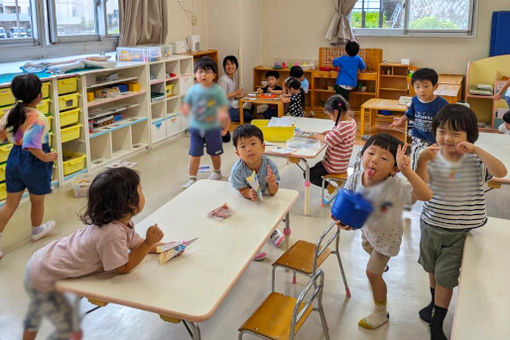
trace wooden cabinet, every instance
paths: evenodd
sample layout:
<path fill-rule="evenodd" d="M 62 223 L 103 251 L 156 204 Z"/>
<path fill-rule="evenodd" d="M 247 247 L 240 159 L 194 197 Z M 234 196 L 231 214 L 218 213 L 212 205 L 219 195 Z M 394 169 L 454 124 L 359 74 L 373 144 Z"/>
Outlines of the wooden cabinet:
<path fill-rule="evenodd" d="M 410 65 L 405 65 L 394 63 L 382 63 L 379 65 L 377 97 L 387 99 L 398 99 L 402 96 L 414 95 L 411 84 L 411 79 L 409 76 L 410 71 L 412 71 L 417 68 Z"/>

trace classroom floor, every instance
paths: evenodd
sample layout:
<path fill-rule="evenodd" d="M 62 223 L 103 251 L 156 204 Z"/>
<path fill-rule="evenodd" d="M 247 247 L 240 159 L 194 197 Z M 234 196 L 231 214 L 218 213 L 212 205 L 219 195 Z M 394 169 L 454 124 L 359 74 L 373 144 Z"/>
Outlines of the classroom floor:
<path fill-rule="evenodd" d="M 420 208 L 417 203 L 412 212 L 412 224 L 410 228 L 406 228 L 400 254 L 389 261 L 390 270 L 383 275 L 388 285 L 388 309 L 391 321 L 375 331 L 364 330 L 357 326 L 357 321 L 372 310 L 372 296 L 365 274 L 367 255 L 360 247 L 360 232 L 341 232 L 341 254 L 353 297 L 346 298 L 336 261 L 332 256 L 323 264 L 326 279 L 323 303 L 332 339 L 413 339 L 417 340 L 429 338 L 427 325 L 419 319 L 417 311 L 430 301 L 427 276 L 417 263 L 420 233 L 418 223 Z M 22 286 L 22 275 L 26 262 L 35 251 L 52 240 L 67 235 L 80 226 L 76 213 L 85 205 L 85 200 L 72 197 L 71 188 L 57 190 L 47 197 L 47 218 L 57 220 L 56 230 L 47 238 L 35 243 L 29 242 L 29 202 L 23 202 L 5 231 L 2 242 L 8 246 L 5 257 L 0 262 L 0 340 L 21 339 L 22 323 L 28 300 Z M 250 265 L 211 319 L 200 324 L 203 339 L 237 339 L 237 329 L 263 300 L 270 291 L 271 264 L 283 252 L 268 241 L 264 248 L 268 255 L 264 262 L 255 262 Z M 190 339 L 183 325 L 164 322 L 156 314 L 111 304 L 86 316 L 82 323 L 85 339 L 135 339 L 139 340 Z M 145 210 L 134 219 L 139 221 L 181 192 L 180 186 L 186 179 L 187 152 L 189 143 L 187 138 L 180 137 L 174 141 L 134 159 L 138 164 L 135 169 L 140 172 L 146 200 Z M 286 164 L 280 160 L 281 187 L 295 189 L 300 192 L 300 198 L 291 211 L 292 242 L 299 239 L 314 241 L 329 222 L 329 209 L 320 207 L 320 189 L 312 187 L 310 216 L 303 216 L 303 196 L 302 174 L 296 166 Z M 489 216 L 509 218 L 510 192 L 508 186 L 488 193 Z M 297 338 L 311 340 L 324 338 L 318 314 L 313 313 L 300 331 Z M 279 272 L 276 289 L 295 296 L 305 283 L 304 277 L 299 277 L 296 285 L 290 283 L 290 273 Z M 225 181 L 236 158 L 233 147 L 230 143 L 225 149 L 222 167 Z M 51 324 L 45 320 L 37 339 L 45 339 L 52 330 Z M 455 298 L 445 321 L 445 331 L 450 332 Z M 82 313 L 94 307 L 84 300 L 81 305 Z M 210 160 L 204 158 L 203 163 L 210 164 Z M 243 339 L 256 339 L 248 335 Z M 166 235 L 166 239 L 171 239 L 171 235 Z"/>

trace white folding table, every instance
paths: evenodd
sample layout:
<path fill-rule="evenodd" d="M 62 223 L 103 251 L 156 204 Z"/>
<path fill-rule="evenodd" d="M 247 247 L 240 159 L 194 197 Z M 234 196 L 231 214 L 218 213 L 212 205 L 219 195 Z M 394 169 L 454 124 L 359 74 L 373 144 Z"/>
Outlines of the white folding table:
<path fill-rule="evenodd" d="M 478 139 L 474 144 L 479 146 L 500 160 L 506 167 L 508 171 L 507 175 L 503 178 L 495 178 L 490 181 L 496 183 L 510 184 L 510 135 L 493 133 L 480 133 Z"/>
<path fill-rule="evenodd" d="M 263 202 L 255 202 L 245 199 L 228 182 L 205 180 L 200 180 L 150 215 L 134 227 L 142 237 L 150 225 L 157 223 L 164 233 L 163 241 L 180 241 L 198 237 L 199 239 L 189 246 L 183 255 L 163 265 L 159 264 L 158 256 L 149 254 L 132 272 L 124 275 L 108 272 L 75 279 L 60 280 L 57 284 L 57 290 L 64 292 L 70 292 L 102 302 L 109 302 L 157 313 L 166 319 L 173 318 L 184 322 L 193 339 L 201 339 L 200 330 L 197 323 L 209 319 L 213 314 L 276 227 L 284 220 L 289 229 L 289 212 L 298 197 L 298 191 L 280 188 L 275 196 L 265 196 Z M 207 217 L 208 212 L 226 202 L 233 212 L 232 216 L 220 222 Z M 79 298 L 74 312 L 79 310 Z"/>

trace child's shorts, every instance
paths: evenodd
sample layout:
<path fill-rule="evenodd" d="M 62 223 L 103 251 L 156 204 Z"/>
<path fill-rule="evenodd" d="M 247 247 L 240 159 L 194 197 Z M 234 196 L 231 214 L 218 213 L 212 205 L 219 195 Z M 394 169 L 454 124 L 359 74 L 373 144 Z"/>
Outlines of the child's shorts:
<path fill-rule="evenodd" d="M 204 144 L 206 145 L 207 153 L 212 156 L 220 156 L 223 152 L 223 148 L 220 128 L 215 128 L 207 130 L 201 130 L 194 128 L 189 128 L 190 138 L 190 146 L 189 155 L 191 156 L 198 157 L 203 155 Z"/>
<path fill-rule="evenodd" d="M 425 271 L 435 275 L 436 284 L 446 288 L 455 288 L 458 284 L 458 279 L 460 272 L 461 263 L 465 239 L 469 231 L 465 229 L 461 230 L 449 230 L 429 225 L 421 219 L 420 223 L 421 233 L 419 262 L 423 267 Z"/>
<path fill-rule="evenodd" d="M 389 261 L 390 257 L 382 254 L 373 248 L 369 242 L 366 238 L 362 232 L 362 239 L 361 243 L 363 248 L 370 256 L 369 260 L 367 264 L 366 270 L 377 275 L 382 275 L 384 272 Z"/>
<path fill-rule="evenodd" d="M 53 162 L 46 163 L 38 159 L 27 150 L 23 150 L 21 146 L 17 145 L 14 145 L 8 157 L 6 168 L 6 189 L 8 193 L 13 193 L 23 191 L 27 188 L 29 193 L 37 195 L 44 195 L 51 192 L 51 181 L 53 165 Z M 42 148 L 45 153 L 50 152 L 49 144 L 43 144 Z"/>
<path fill-rule="evenodd" d="M 422 152 L 428 147 L 433 144 L 425 140 L 416 137 L 412 137 L 411 152 L 410 156 L 411 160 L 411 166 L 414 172 L 416 169 L 418 160 L 421 153 Z"/>

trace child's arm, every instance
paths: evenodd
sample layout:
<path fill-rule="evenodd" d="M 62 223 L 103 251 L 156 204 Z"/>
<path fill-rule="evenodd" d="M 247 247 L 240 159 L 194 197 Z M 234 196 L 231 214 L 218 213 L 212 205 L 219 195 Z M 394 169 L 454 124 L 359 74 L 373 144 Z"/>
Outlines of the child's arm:
<path fill-rule="evenodd" d="M 268 184 L 268 191 L 270 195 L 275 195 L 277 192 L 279 188 L 277 181 L 277 179 L 271 168 L 269 164 L 267 166 L 267 172 L 266 181 Z"/>
<path fill-rule="evenodd" d="M 239 189 L 239 191 L 243 197 L 250 200 L 255 201 L 258 199 L 258 196 L 255 190 L 251 188 L 247 187 Z"/>
<path fill-rule="evenodd" d="M 310 137 L 313 139 L 315 139 L 321 141 L 323 143 L 325 143 L 325 134 L 321 134 L 323 133 L 320 134 L 316 134 Z"/>
<path fill-rule="evenodd" d="M 191 107 L 190 106 L 188 103 L 184 103 L 181 107 L 181 114 L 185 115 L 185 116 L 189 115 Z"/>
<path fill-rule="evenodd" d="M 280 98 L 283 103 L 290 103 L 291 101 L 290 97 L 289 97 L 285 95 L 281 95 Z"/>
<path fill-rule="evenodd" d="M 405 122 L 407 119 L 406 115 L 404 115 L 400 117 L 395 117 L 389 127 L 391 128 L 395 128 L 403 126 Z"/>
<path fill-rule="evenodd" d="M 283 94 L 283 90 L 275 90 L 270 88 L 268 89 L 270 93 L 277 95 L 279 95 Z"/>
<path fill-rule="evenodd" d="M 440 147 L 435 144 L 434 144 L 424 149 L 426 150 L 422 151 L 419 157 L 416 169 L 416 172 L 420 178 L 426 182 L 427 184 L 429 181 L 429 177 L 427 169 L 428 165 L 428 162 L 436 158 L 437 152 L 441 151 L 440 150 Z"/>
<path fill-rule="evenodd" d="M 116 273 L 124 274 L 128 273 L 142 261 L 145 257 L 152 249 L 163 237 L 163 233 L 156 224 L 148 228 L 146 235 L 146 239 L 142 242 L 136 248 L 132 250 L 129 254 L 128 262 L 122 266 L 115 269 Z"/>
<path fill-rule="evenodd" d="M 500 100 L 505 92 L 510 86 L 510 78 L 503 86 L 498 93 L 494 95 L 494 100 Z"/>
<path fill-rule="evenodd" d="M 221 134 L 223 136 L 225 136 L 228 132 L 231 125 L 231 120 L 229 115 L 228 114 L 228 109 L 225 108 L 223 111 L 223 108 L 221 113 L 226 115 L 226 122 L 225 126 L 222 131 Z"/>
<path fill-rule="evenodd" d="M 28 148 L 25 150 L 28 150 L 33 156 L 46 163 L 51 162 L 53 162 L 57 160 L 58 154 L 55 152 L 51 152 L 45 153 L 43 150 L 34 148 Z"/>
<path fill-rule="evenodd" d="M 416 200 L 427 201 L 432 198 L 432 192 L 425 181 L 411 169 L 411 163 L 410 158 L 406 155 L 407 145 L 405 143 L 403 148 L 399 145 L 396 158 L 398 167 L 401 172 L 408 180 L 414 189 L 412 195 L 412 199 L 414 203 Z"/>
<path fill-rule="evenodd" d="M 466 153 L 472 153 L 476 154 L 485 165 L 490 174 L 494 176 L 499 178 L 507 176 L 507 170 L 503 163 L 489 153 L 478 146 L 472 144 L 466 141 L 463 142 L 459 143 L 456 147 L 459 152 Z"/>

